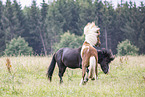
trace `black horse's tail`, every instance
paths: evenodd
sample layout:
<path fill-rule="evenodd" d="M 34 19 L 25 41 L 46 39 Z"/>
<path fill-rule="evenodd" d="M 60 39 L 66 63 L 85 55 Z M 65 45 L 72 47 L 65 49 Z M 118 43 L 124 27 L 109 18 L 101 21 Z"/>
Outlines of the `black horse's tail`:
<path fill-rule="evenodd" d="M 52 75 L 56 64 L 55 55 L 55 53 L 52 58 L 50 66 L 48 68 L 47 74 L 48 78 L 50 81 L 50 83 L 52 79 Z"/>

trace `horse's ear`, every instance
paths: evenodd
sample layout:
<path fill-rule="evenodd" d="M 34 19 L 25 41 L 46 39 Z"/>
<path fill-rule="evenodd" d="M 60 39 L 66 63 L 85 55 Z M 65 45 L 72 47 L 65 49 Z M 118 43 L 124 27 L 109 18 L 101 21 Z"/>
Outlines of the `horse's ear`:
<path fill-rule="evenodd" d="M 108 53 L 107 52 L 105 48 L 102 48 L 103 55 L 104 54 Z"/>
<path fill-rule="evenodd" d="M 85 27 L 90 25 L 92 23 L 88 23 Z"/>
<path fill-rule="evenodd" d="M 92 26 L 94 27 L 95 26 L 95 22 L 92 22 Z"/>
<path fill-rule="evenodd" d="M 109 50 L 112 54 L 112 50 L 110 49 Z"/>

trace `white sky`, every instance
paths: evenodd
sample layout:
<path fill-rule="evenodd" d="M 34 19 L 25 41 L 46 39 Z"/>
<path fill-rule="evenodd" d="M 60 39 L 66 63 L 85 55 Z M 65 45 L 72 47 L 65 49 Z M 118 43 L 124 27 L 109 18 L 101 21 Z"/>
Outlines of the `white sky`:
<path fill-rule="evenodd" d="M 23 6 L 21 7 L 28 6 L 29 7 L 31 5 L 32 1 L 33 0 L 16 0 L 19 2 L 21 2 L 19 3 Z M 106 0 L 107 1 L 112 2 L 113 6 L 116 7 L 118 3 L 120 3 L 121 0 Z M 139 6 L 141 1 L 143 1 L 145 5 L 145 0 L 130 0 L 133 2 L 136 2 L 137 6 Z M 42 2 L 44 0 L 36 0 L 37 2 L 38 7 Z M 52 0 L 45 0 L 46 3 L 48 3 L 48 1 L 54 1 Z M 7 1 L 5 0 L 0 0 L 4 3 Z M 127 2 L 131 1 L 129 0 L 123 0 L 123 2 L 129 1 Z M 104 1 L 105 1 L 105 0 L 101 0 Z M 12 1 L 14 0 L 10 0 Z"/>

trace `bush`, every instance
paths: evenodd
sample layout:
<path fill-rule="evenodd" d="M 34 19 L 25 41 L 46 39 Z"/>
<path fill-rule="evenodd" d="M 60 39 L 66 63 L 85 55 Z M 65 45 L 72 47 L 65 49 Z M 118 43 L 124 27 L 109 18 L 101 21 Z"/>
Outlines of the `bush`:
<path fill-rule="evenodd" d="M 122 56 L 127 55 L 137 55 L 139 50 L 139 48 L 135 47 L 137 46 L 132 45 L 128 39 L 125 39 L 127 40 L 120 42 L 122 43 L 119 43 L 117 47 L 118 55 Z"/>
<path fill-rule="evenodd" d="M 59 43 L 55 43 L 53 47 L 53 49 L 55 52 L 61 48 L 67 47 L 72 48 L 77 48 L 81 46 L 82 46 L 83 43 L 85 39 L 84 40 L 84 36 L 78 36 L 74 34 L 70 34 L 70 32 L 68 32 L 64 33 L 62 36 L 61 34 L 61 39 Z"/>
<path fill-rule="evenodd" d="M 9 56 L 11 55 L 12 56 L 25 55 L 30 55 L 32 52 L 32 48 L 28 46 L 28 43 L 23 39 L 25 38 L 18 37 L 17 39 L 15 38 L 10 41 L 10 43 L 6 44 L 5 54 Z"/>

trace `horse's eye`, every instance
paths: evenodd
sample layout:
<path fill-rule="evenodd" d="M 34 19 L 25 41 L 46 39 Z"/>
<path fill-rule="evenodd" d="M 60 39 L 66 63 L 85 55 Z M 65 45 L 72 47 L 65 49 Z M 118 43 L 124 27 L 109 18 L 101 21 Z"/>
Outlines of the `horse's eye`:
<path fill-rule="evenodd" d="M 100 34 L 100 31 L 97 31 L 99 37 Z"/>
<path fill-rule="evenodd" d="M 108 63 L 112 62 L 110 61 L 109 59 Z"/>

